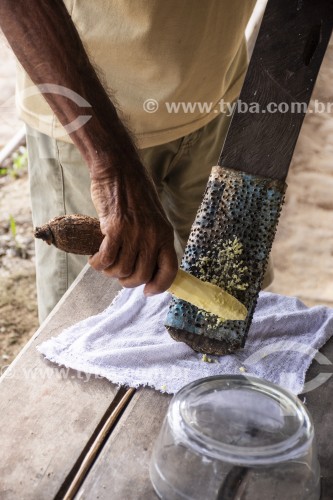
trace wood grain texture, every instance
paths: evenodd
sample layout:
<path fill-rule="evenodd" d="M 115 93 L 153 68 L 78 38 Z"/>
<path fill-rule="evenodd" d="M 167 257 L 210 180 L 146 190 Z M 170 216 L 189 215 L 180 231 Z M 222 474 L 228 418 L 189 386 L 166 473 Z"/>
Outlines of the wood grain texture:
<path fill-rule="evenodd" d="M 258 104 L 260 112 L 235 110 L 219 161 L 219 165 L 274 179 L 285 180 L 304 116 L 304 110 L 300 112 L 292 112 L 291 103 L 308 103 L 310 99 L 317 75 L 331 35 L 333 22 L 333 0 L 269 0 L 239 99 L 245 105 Z M 268 103 L 285 103 L 290 109 L 286 112 L 267 112 Z"/>
<path fill-rule="evenodd" d="M 114 500 L 135 499 L 156 500 L 157 497 L 151 484 L 149 476 L 149 463 L 153 445 L 158 435 L 171 398 L 170 396 L 148 389 L 142 389 L 137 391 L 128 407 L 125 411 L 120 421 L 111 435 L 85 481 L 76 496 L 76 500 L 89 500 L 97 498 L 101 500 Z"/>
<path fill-rule="evenodd" d="M 92 377 L 88 380 L 84 374 L 69 370 L 62 369 L 46 361 L 36 350 L 36 346 L 45 340 L 60 333 L 63 329 L 84 318 L 102 311 L 110 302 L 119 288 L 116 282 L 88 268 L 86 273 L 72 287 L 37 333 L 27 345 L 1 379 L 0 388 L 0 434 L 1 450 L 0 473 L 0 500 L 17 498 L 37 500 L 54 497 L 79 459 L 87 443 L 111 407 L 118 389 L 106 380 Z"/>
<path fill-rule="evenodd" d="M 333 392 L 333 338 L 331 338 L 320 351 L 326 356 L 331 364 L 324 365 L 316 361 L 313 362 L 306 376 L 306 381 L 312 381 L 319 375 L 324 374 L 330 378 L 317 388 L 299 397 L 303 402 L 305 398 L 305 405 L 311 414 L 313 419 L 314 424 L 318 450 L 318 455 L 321 468 L 322 482 L 322 491 L 321 500 L 332 500 L 333 484 L 333 442 L 332 438 L 333 432 L 333 400 L 332 396 Z"/>
<path fill-rule="evenodd" d="M 110 432 L 111 433 L 119 418 L 133 396 L 135 392 L 135 388 L 129 388 L 122 393 L 123 389 L 119 390 L 116 397 L 120 396 L 119 402 L 113 405 L 113 407 L 105 421 L 98 432 L 97 431 L 96 436 L 87 447 L 81 464 L 72 480 L 71 480 L 60 489 L 56 497 L 60 500 L 71 500 L 75 495 L 89 471 L 90 468 L 104 445 Z M 116 402 L 116 398 L 112 401 Z"/>

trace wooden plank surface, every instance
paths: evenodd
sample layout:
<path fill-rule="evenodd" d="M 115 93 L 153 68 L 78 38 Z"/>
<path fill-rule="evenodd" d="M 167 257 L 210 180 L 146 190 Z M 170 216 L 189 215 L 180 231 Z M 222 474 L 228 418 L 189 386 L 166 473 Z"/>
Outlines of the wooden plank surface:
<path fill-rule="evenodd" d="M 125 401 L 128 390 L 116 388 L 104 379 L 86 378 L 84 374 L 62 370 L 44 360 L 35 348 L 37 344 L 49 337 L 59 334 L 62 329 L 90 315 L 98 313 L 108 305 L 118 289 L 118 285 L 107 278 L 88 269 L 14 362 L 13 369 L 2 377 L 0 385 L 0 432 L 1 452 L 0 475 L 0 499 L 29 499 L 64 498 L 83 462 L 84 457 L 92 453 L 101 436 L 105 444 L 75 497 L 88 500 L 95 498 L 116 500 L 126 498 L 152 500 L 156 498 L 149 479 L 148 468 L 152 447 L 160 429 L 170 398 L 150 389 L 142 389 L 136 392 L 128 404 L 129 399 Z M 330 500 L 333 489 L 333 446 L 330 437 L 333 431 L 333 375 L 321 386 L 305 395 L 306 403 L 314 419 L 323 479 L 323 491 L 322 500 Z M 114 411 L 123 400 L 126 408 L 108 438 L 103 428 Z M 306 379 L 311 380 L 319 373 L 333 373 L 333 364 L 322 365 L 315 362 Z M 321 349 L 328 359 L 333 363 L 333 340 Z"/>
<path fill-rule="evenodd" d="M 106 500 L 142 499 L 147 500 L 156 500 L 157 496 L 155 494 L 149 478 L 149 463 L 153 445 L 161 427 L 171 396 L 157 392 L 151 389 L 140 389 L 136 393 L 110 437 L 75 498 L 79 500 L 89 500 L 93 499 Z"/>
<path fill-rule="evenodd" d="M 46 361 L 36 350 L 35 346 L 50 337 L 58 335 L 64 328 L 84 318 L 102 311 L 111 301 L 119 287 L 116 282 L 88 268 L 61 301 L 45 323 L 23 350 L 0 380 L 0 436 L 1 450 L 0 473 L 0 499 L 45 499 L 53 498 L 64 483 L 69 480 L 67 476 L 75 467 L 83 450 L 96 431 L 103 420 L 112 410 L 112 405 L 118 389 L 106 380 L 92 377 L 88 380 L 84 374 L 69 370 L 62 369 Z"/>

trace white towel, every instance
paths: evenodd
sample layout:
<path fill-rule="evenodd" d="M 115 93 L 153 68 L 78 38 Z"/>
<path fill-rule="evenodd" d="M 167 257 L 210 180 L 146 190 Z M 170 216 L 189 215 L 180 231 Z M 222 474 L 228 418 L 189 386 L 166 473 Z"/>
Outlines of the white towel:
<path fill-rule="evenodd" d="M 333 334 L 333 309 L 322 306 L 308 308 L 298 299 L 265 292 L 261 293 L 245 347 L 234 354 L 220 357 L 210 356 L 204 361 L 202 356 L 183 343 L 174 341 L 169 335 L 164 325 L 170 299 L 170 295 L 166 293 L 147 298 L 143 295 L 143 286 L 133 289 L 123 289 L 108 308 L 100 314 L 82 321 L 64 331 L 57 338 L 52 338 L 38 346 L 38 350 L 51 361 L 78 371 L 105 377 L 113 383 L 127 385 L 131 387 L 150 386 L 162 392 L 174 393 L 190 382 L 203 377 L 221 374 L 251 374 L 280 385 L 298 394 L 303 390 L 305 375 L 310 365 L 318 350 Z M 305 391 L 313 388 L 317 382 L 313 381 L 305 387 Z M 319 362 L 330 363 L 327 359 L 320 358 Z"/>

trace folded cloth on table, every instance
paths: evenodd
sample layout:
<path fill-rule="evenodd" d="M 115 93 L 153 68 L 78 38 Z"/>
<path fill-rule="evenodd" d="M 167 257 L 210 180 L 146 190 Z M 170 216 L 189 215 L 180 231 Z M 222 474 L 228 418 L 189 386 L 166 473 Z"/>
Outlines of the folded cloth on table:
<path fill-rule="evenodd" d="M 261 292 L 256 310 L 246 343 L 245 348 L 234 354 L 219 357 L 202 355 L 194 352 L 189 346 L 175 341 L 170 337 L 164 325 L 170 299 L 170 295 L 166 293 L 146 298 L 142 286 L 134 289 L 123 289 L 108 308 L 101 313 L 84 320 L 65 330 L 58 337 L 50 339 L 38 346 L 38 350 L 51 361 L 79 371 L 105 377 L 113 383 L 127 385 L 131 387 L 150 386 L 162 392 L 175 393 L 189 382 L 204 377 L 223 374 L 251 374 L 281 385 L 296 394 L 302 392 L 306 372 L 318 350 L 333 334 L 333 309 L 322 306 L 308 308 L 298 299 L 266 292 Z"/>

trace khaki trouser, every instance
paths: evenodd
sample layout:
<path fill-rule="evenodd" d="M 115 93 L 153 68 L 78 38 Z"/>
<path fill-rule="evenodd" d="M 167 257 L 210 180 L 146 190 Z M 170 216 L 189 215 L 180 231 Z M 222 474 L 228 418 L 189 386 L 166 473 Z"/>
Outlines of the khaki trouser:
<path fill-rule="evenodd" d="M 216 164 L 230 120 L 227 116 L 221 115 L 206 126 L 187 136 L 169 143 L 141 150 L 140 154 L 143 162 L 153 178 L 165 210 L 175 230 L 175 244 L 180 257 L 187 241 L 191 226 L 201 201 L 212 166 Z M 96 216 L 96 212 L 90 197 L 90 182 L 88 169 L 79 152 L 75 146 L 61 141 L 57 141 L 27 126 L 27 137 L 33 221 L 34 226 L 40 226 L 55 216 L 74 213 Z M 87 262 L 87 257 L 62 252 L 37 240 L 36 245 L 36 263 L 38 304 L 40 321 L 45 318 L 65 292 Z M 263 285 L 268 286 L 272 279 L 271 267 Z"/>

